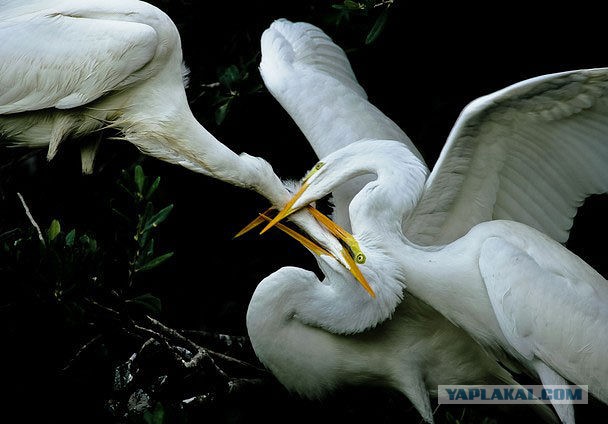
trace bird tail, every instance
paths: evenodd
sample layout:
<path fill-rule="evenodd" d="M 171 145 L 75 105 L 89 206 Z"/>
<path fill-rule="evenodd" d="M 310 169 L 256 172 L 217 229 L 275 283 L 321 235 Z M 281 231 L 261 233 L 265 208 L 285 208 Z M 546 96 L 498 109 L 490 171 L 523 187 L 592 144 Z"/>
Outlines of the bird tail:
<path fill-rule="evenodd" d="M 535 402 L 525 406 L 529 406 L 533 413 L 535 413 L 542 422 L 553 424 L 560 424 L 561 422 L 557 415 L 553 409 L 549 404 L 541 402 L 540 400 L 536 400 Z M 501 380 L 500 383 L 509 385 L 515 388 L 525 390 L 509 373 L 505 371 L 505 374 L 497 377 Z"/>

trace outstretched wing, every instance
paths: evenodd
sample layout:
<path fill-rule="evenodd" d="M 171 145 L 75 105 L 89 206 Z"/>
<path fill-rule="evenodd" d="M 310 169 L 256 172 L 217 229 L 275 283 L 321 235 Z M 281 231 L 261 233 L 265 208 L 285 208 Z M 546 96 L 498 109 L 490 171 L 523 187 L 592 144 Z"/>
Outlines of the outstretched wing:
<path fill-rule="evenodd" d="M 608 334 L 605 327 L 608 315 L 605 305 L 608 298 L 608 286 L 605 279 L 580 259 L 556 243 L 528 243 L 525 249 L 501 238 L 493 237 L 484 242 L 480 255 L 479 266 L 495 314 L 503 334 L 516 352 L 529 360 L 537 358 L 563 377 L 577 384 L 587 384 L 600 399 L 607 402 L 608 396 L 606 352 L 608 348 Z"/>
<path fill-rule="evenodd" d="M 263 34 L 261 40 L 262 57 L 260 71 L 267 88 L 294 120 L 309 141 L 317 156 L 321 158 L 345 146 L 362 139 L 389 139 L 403 142 L 420 158 L 420 154 L 403 131 L 391 120 L 367 100 L 367 95 L 357 81 L 350 64 L 343 50 L 318 28 L 307 23 L 295 23 L 282 19 L 274 22 Z M 335 208 L 333 219 L 348 227 L 348 203 L 369 179 L 365 177 L 351 181 L 333 192 Z"/>
<path fill-rule="evenodd" d="M 127 21 L 128 4 L 124 4 L 116 13 L 112 7 L 97 11 L 85 2 L 56 2 L 54 6 L 49 6 L 50 2 L 31 1 L 27 2 L 6 1 L 0 5 L 0 97 L 0 115 L 50 108 L 66 109 L 81 106 L 98 98 L 110 91 L 120 89 L 135 81 L 133 74 L 150 62 L 154 56 L 157 48 L 158 38 L 154 29 L 146 24 Z M 117 4 L 121 2 L 109 1 Z"/>
<path fill-rule="evenodd" d="M 448 243 L 463 235 L 477 223 L 494 219 L 507 219 L 527 224 L 562 242 L 566 242 L 577 209 L 588 195 L 608 192 L 608 68 L 573 71 L 542 76 L 524 81 L 474 101 L 465 108 L 454 127 L 442 152 L 427 182 L 422 199 L 408 221 L 403 226 L 409 238 L 421 244 L 435 244 Z"/>

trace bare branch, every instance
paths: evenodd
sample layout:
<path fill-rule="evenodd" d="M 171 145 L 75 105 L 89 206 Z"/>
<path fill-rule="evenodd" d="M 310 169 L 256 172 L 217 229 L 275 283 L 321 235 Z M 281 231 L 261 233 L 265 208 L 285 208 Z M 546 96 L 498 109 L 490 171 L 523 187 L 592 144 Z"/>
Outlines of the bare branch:
<path fill-rule="evenodd" d="M 166 334 L 180 341 L 190 347 L 192 350 L 197 352 L 203 350 L 209 355 L 221 360 L 248 368 L 252 368 L 258 371 L 263 371 L 263 370 L 247 362 L 214 351 L 200 346 L 173 329 L 166 326 L 157 320 L 146 314 L 146 319 L 157 328 L 157 331 L 161 331 Z"/>
<path fill-rule="evenodd" d="M 62 370 L 63 371 L 67 371 L 78 358 L 92 345 L 102 337 L 102 335 L 98 334 L 86 343 L 79 348 L 79 349 Z"/>
<path fill-rule="evenodd" d="M 43 245 L 47 245 L 46 244 L 39 226 L 34 219 L 21 193 L 17 192 L 17 196 L 18 196 L 22 204 L 26 214 L 28 218 L 33 226 L 37 231 L 39 239 L 43 244 Z"/>

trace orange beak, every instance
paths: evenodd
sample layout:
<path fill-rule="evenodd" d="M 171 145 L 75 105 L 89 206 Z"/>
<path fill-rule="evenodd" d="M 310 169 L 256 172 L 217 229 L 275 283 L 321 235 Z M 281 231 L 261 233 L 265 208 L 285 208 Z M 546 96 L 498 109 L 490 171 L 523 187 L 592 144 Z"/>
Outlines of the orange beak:
<path fill-rule="evenodd" d="M 337 238 L 345 243 L 349 248 L 353 254 L 354 261 L 360 264 L 366 263 L 366 258 L 359 247 L 359 244 L 353 236 L 340 226 L 334 222 L 328 217 L 310 205 L 306 207 L 310 213 L 326 228 Z"/>
<path fill-rule="evenodd" d="M 373 290 L 362 274 L 347 248 L 341 250 L 342 260 L 303 235 L 277 221 L 273 226 L 275 226 L 296 240 L 306 248 L 318 256 L 325 255 L 334 258 L 346 268 L 369 294 L 374 299 L 376 296 Z M 267 222 L 272 223 L 273 220 L 266 215 L 274 208 L 271 207 L 257 217 L 234 236 L 236 238 L 259 226 L 263 222 Z M 316 217 L 321 215 L 325 221 L 318 220 L 333 234 L 337 237 L 336 233 L 343 230 L 345 234 L 350 235 L 344 230 L 320 212 L 311 206 L 308 206 L 308 210 Z"/>
<path fill-rule="evenodd" d="M 271 207 L 259 214 L 259 216 L 252 221 L 239 231 L 233 238 L 234 239 L 239 237 L 254 229 L 262 223 L 267 221 L 262 217 L 264 216 L 274 209 L 274 207 Z"/>
<path fill-rule="evenodd" d="M 308 188 L 308 184 L 305 182 L 289 201 L 288 201 L 284 207 L 266 226 L 259 234 L 263 234 L 279 222 L 288 216 L 297 211 L 298 210 L 293 209 L 292 211 L 292 207 L 295 203 L 302 195 L 307 188 Z"/>

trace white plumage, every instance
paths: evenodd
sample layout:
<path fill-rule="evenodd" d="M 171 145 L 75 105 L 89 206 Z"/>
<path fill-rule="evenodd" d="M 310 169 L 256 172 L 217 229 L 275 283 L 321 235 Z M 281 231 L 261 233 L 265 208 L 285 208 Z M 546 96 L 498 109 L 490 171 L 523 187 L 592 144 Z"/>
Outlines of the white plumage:
<path fill-rule="evenodd" d="M 265 160 L 245 154 L 238 155 L 220 142 L 195 119 L 188 105 L 184 84 L 187 71 L 183 63 L 180 36 L 174 24 L 166 14 L 152 5 L 136 0 L 0 0 L 0 135 L 14 142 L 31 146 L 48 147 L 48 159 L 52 158 L 63 141 L 97 132 L 105 128 L 116 128 L 122 133 L 122 137 L 150 155 L 238 186 L 256 190 L 276 206 L 284 205 L 290 194 Z M 316 235 L 316 241 L 334 253 L 341 249 L 339 242 L 326 231 L 306 212 L 294 217 L 294 221 L 308 232 Z M 83 141 L 82 150 L 83 171 L 91 172 L 98 139 Z"/>
<path fill-rule="evenodd" d="M 524 81 L 474 101 L 464 109 L 455 125 L 427 182 L 423 197 L 413 213 L 413 218 L 403 227 L 409 238 L 422 244 L 439 244 L 451 241 L 463 235 L 477 223 L 492 219 L 506 219 L 524 223 L 541 231 L 560 242 L 566 242 L 577 209 L 587 196 L 608 191 L 608 80 L 607 69 L 589 69 L 542 76 Z"/>
<path fill-rule="evenodd" d="M 48 146 L 48 159 L 52 158 L 63 141 L 70 137 L 80 137 L 111 126 L 120 130 L 123 137 L 144 152 L 161 159 L 242 187 L 254 189 L 267 197 L 275 204 L 282 204 L 287 193 L 267 162 L 244 154 L 238 155 L 221 143 L 196 120 L 189 107 L 184 86 L 186 70 L 183 64 L 180 37 L 176 27 L 167 15 L 152 5 L 137 0 L 97 0 L 87 1 L 63 0 L 0 0 L 0 130 L 0 134 L 14 142 L 35 146 Z M 90 172 L 96 147 L 88 145 L 83 150 L 83 169 Z"/>
<path fill-rule="evenodd" d="M 508 373 L 471 337 L 425 303 L 410 295 L 401 302 L 406 275 L 399 273 L 400 264 L 384 251 L 384 233 L 401 234 L 400 223 L 390 222 L 395 215 L 389 210 L 385 218 L 380 210 L 375 212 L 375 220 L 382 230 L 365 239 L 367 262 L 359 267 L 371 285 L 380 289 L 375 300 L 368 296 L 347 272 L 330 257 L 320 256 L 317 261 L 326 277 L 322 282 L 311 272 L 291 267 L 283 268 L 261 281 L 252 298 L 247 315 L 248 330 L 256 354 L 287 388 L 309 397 L 318 397 L 343 384 L 378 383 L 398 389 L 409 398 L 426 421 L 432 422 L 433 418 L 429 395 L 435 395 L 438 384 L 516 383 Z M 375 139 L 385 137 L 400 140 L 407 152 L 416 150 L 408 138 L 393 122 L 367 101 L 364 90 L 357 82 L 344 52 L 320 30 L 312 25 L 278 20 L 262 35 L 262 59 L 260 68 L 265 84 L 302 130 L 319 156 L 325 156 L 362 138 Z M 349 207 L 355 196 L 372 179 L 368 176 L 349 175 L 331 188 L 334 204 L 334 219 L 346 226 L 350 226 Z M 426 174 L 418 153 L 412 158 L 419 166 L 422 183 Z M 336 171 L 350 169 L 345 161 L 335 167 Z M 372 159 L 376 151 L 372 148 L 366 152 Z"/>
<path fill-rule="evenodd" d="M 574 383 L 588 386 L 591 393 L 604 402 L 608 402 L 608 282 L 587 264 L 557 242 L 566 240 L 576 209 L 588 194 L 608 192 L 608 112 L 607 107 L 608 69 L 591 69 L 548 75 L 525 81 L 473 102 L 461 115 L 430 177 L 418 153 L 402 140 L 365 140 L 353 143 L 321 159 L 323 166 L 306 180 L 306 188 L 290 210 L 295 210 L 322 197 L 353 178 L 375 175 L 350 202 L 349 216 L 353 232 L 368 260 L 361 270 L 378 296 L 376 302 L 360 289 L 336 308 L 335 315 L 355 315 L 366 312 L 368 326 L 373 327 L 392 314 L 385 314 L 386 305 L 399 304 L 394 286 L 398 283 L 473 336 L 481 345 L 501 358 L 504 353 L 540 378 L 544 384 Z M 574 422 L 572 405 L 554 405 L 563 422 Z M 378 312 L 375 316 L 360 305 L 365 301 Z M 365 120 L 369 115 L 357 112 L 354 119 Z M 365 98 L 360 97 L 353 110 L 365 104 Z"/>

